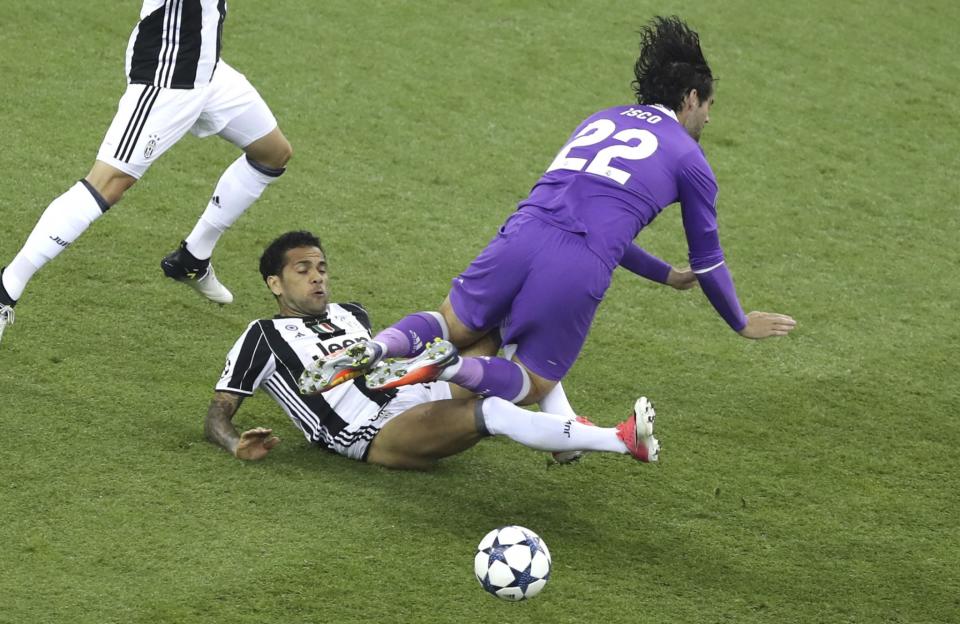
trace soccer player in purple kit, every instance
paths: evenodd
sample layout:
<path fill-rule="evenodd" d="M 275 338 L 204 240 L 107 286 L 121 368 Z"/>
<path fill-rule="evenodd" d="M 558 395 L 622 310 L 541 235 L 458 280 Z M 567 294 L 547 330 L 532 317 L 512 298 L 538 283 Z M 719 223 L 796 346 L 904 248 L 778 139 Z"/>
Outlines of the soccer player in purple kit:
<path fill-rule="evenodd" d="M 717 312 L 734 331 L 751 340 L 787 335 L 796 325 L 790 316 L 764 312 L 743 313 L 719 240 L 716 210 L 718 184 L 698 142 L 713 103 L 713 76 L 700 48 L 699 36 L 677 17 L 656 17 L 641 30 L 641 50 L 634 69 L 637 104 L 604 109 L 583 121 L 500 232 L 454 282 L 439 311 L 410 314 L 369 341 L 317 365 L 305 385 L 319 392 L 364 373 L 370 387 L 388 388 L 435 379 L 447 380 L 485 396 L 496 396 L 521 404 L 541 403 L 561 388 L 557 385 L 576 360 L 617 265 L 646 278 L 682 289 L 698 283 Z M 675 269 L 633 243 L 634 238 L 668 205 L 679 201 L 692 271 Z M 458 357 L 456 347 L 464 347 L 499 329 L 507 358 Z M 409 358 L 393 364 L 388 358 Z"/>

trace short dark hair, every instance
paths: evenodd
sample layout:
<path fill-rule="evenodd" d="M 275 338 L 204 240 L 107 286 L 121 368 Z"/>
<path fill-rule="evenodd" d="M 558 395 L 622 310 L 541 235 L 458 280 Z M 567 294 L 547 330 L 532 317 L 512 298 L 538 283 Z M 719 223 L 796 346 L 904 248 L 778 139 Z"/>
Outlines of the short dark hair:
<path fill-rule="evenodd" d="M 684 98 L 691 90 L 696 89 L 700 103 L 709 100 L 713 91 L 713 77 L 710 68 L 701 51 L 698 33 L 692 30 L 677 16 L 656 16 L 640 32 L 640 53 L 634 68 L 635 80 L 632 85 L 639 104 L 659 104 L 676 111 L 680 109 Z"/>
<path fill-rule="evenodd" d="M 306 231 L 292 231 L 283 234 L 270 243 L 261 256 L 259 264 L 259 269 L 264 282 L 270 275 L 281 275 L 287 251 L 301 247 L 317 247 L 323 252 L 321 241 L 313 233 Z"/>

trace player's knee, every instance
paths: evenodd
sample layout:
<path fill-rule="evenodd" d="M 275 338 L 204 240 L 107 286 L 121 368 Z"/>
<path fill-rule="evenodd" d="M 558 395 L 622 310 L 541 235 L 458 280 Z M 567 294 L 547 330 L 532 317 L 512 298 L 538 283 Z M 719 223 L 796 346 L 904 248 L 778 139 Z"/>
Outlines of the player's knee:
<path fill-rule="evenodd" d="M 135 184 L 136 179 L 111 167 L 102 165 L 98 162 L 85 178 L 89 184 L 110 207 L 120 201 L 127 190 Z"/>
<path fill-rule="evenodd" d="M 119 202 L 132 184 L 128 186 L 124 185 L 115 184 L 107 187 L 106 191 L 101 191 L 101 195 L 109 206 L 112 206 Z"/>
<path fill-rule="evenodd" d="M 542 401 L 545 396 L 550 392 L 557 382 L 542 378 L 528 372 L 530 380 L 530 387 L 525 397 L 516 403 L 520 405 L 526 405 L 537 404 Z"/>
<path fill-rule="evenodd" d="M 441 305 L 439 311 L 447 327 L 449 339 L 455 346 L 463 348 L 472 345 L 484 336 L 484 333 L 475 331 L 466 326 L 459 318 L 453 309 L 448 297 Z"/>
<path fill-rule="evenodd" d="M 285 137 L 281 137 L 279 144 L 275 150 L 274 158 L 276 164 L 270 165 L 277 169 L 284 168 L 293 156 L 293 151 L 292 146 Z"/>
<path fill-rule="evenodd" d="M 245 147 L 244 151 L 250 161 L 269 170 L 282 170 L 292 157 L 293 151 L 291 145 L 284 135 L 277 128 L 274 131 Z"/>
<path fill-rule="evenodd" d="M 546 394 L 546 392 L 540 392 L 532 388 L 525 397 L 516 402 L 516 404 L 524 406 L 528 405 L 537 404 L 541 401 Z"/>
<path fill-rule="evenodd" d="M 279 135 L 275 140 L 271 142 L 270 149 L 264 153 L 259 155 L 258 159 L 265 165 L 273 169 L 284 169 L 291 158 L 293 154 L 292 146 L 289 142 L 283 135 Z"/>

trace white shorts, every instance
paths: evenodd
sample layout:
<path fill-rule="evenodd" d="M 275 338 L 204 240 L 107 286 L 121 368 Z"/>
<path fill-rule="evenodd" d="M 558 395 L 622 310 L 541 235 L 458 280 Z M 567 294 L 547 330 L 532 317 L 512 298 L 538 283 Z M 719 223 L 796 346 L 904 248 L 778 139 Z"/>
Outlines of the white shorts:
<path fill-rule="evenodd" d="M 353 459 L 365 461 L 372 440 L 389 421 L 410 409 L 424 403 L 443 400 L 452 398 L 449 384 L 444 381 L 399 387 L 397 395 L 375 414 L 362 417 L 350 423 L 331 441 L 325 445 L 329 450 Z"/>
<path fill-rule="evenodd" d="M 183 137 L 188 131 L 200 138 L 217 134 L 242 149 L 254 141 L 264 136 L 277 127 L 276 119 L 260 95 L 245 77 L 221 60 L 210 84 L 192 89 L 170 89 L 138 84 L 129 84 L 118 105 L 118 110 L 105 136 L 98 153 L 97 159 L 139 179 L 156 159 Z"/>

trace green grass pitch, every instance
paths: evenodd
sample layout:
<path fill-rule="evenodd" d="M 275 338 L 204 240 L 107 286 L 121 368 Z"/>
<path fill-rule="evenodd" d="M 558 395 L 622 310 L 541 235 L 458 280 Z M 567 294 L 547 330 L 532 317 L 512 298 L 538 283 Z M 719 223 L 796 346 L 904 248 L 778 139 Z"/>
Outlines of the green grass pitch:
<path fill-rule="evenodd" d="M 220 140 L 187 138 L 160 160 L 126 198 L 31 282 L 0 348 L 0 623 L 282 623 L 301 622 L 950 623 L 960 621 L 960 396 L 958 106 L 957 3 L 945 0 L 768 2 L 622 1 L 257 0 L 231 3 L 223 57 L 249 76 L 270 104 L 296 151 L 288 173 L 224 237 L 214 257 L 219 275 L 238 299 L 222 309 L 163 279 L 157 263 L 190 229 L 235 150 Z M 285 441 L 262 463 L 240 463 L 202 440 L 202 419 L 226 352 L 248 322 L 275 310 L 255 268 L 262 246 L 284 230 L 307 227 L 320 235 L 329 251 L 335 299 L 363 301 L 379 329 L 409 311 L 431 308 L 527 191 L 579 121 L 599 108 L 629 102 L 637 28 L 656 13 L 680 13 L 698 30 L 719 83 L 703 145 L 719 179 L 721 236 L 745 308 L 791 313 L 801 325 L 789 338 L 753 344 L 730 333 L 699 291 L 677 293 L 618 271 L 579 362 L 565 382 L 574 407 L 603 425 L 620 421 L 641 392 L 655 399 L 664 461 L 653 467 L 615 456 L 589 456 L 577 466 L 546 468 L 546 457 L 501 440 L 487 441 L 429 474 L 391 472 L 312 450 L 268 397 L 247 401 L 237 424 L 273 426 Z M 12 258 L 47 203 L 87 172 L 124 87 L 123 54 L 139 1 L 5 2 L 0 27 L 0 264 Z M 553 577 L 540 597 L 512 605 L 489 598 L 472 577 L 473 548 L 487 530 L 505 524 L 522 524 L 541 534 L 554 555 Z M 638 241 L 656 254 L 682 264 L 686 251 L 677 209 L 671 207 Z"/>

